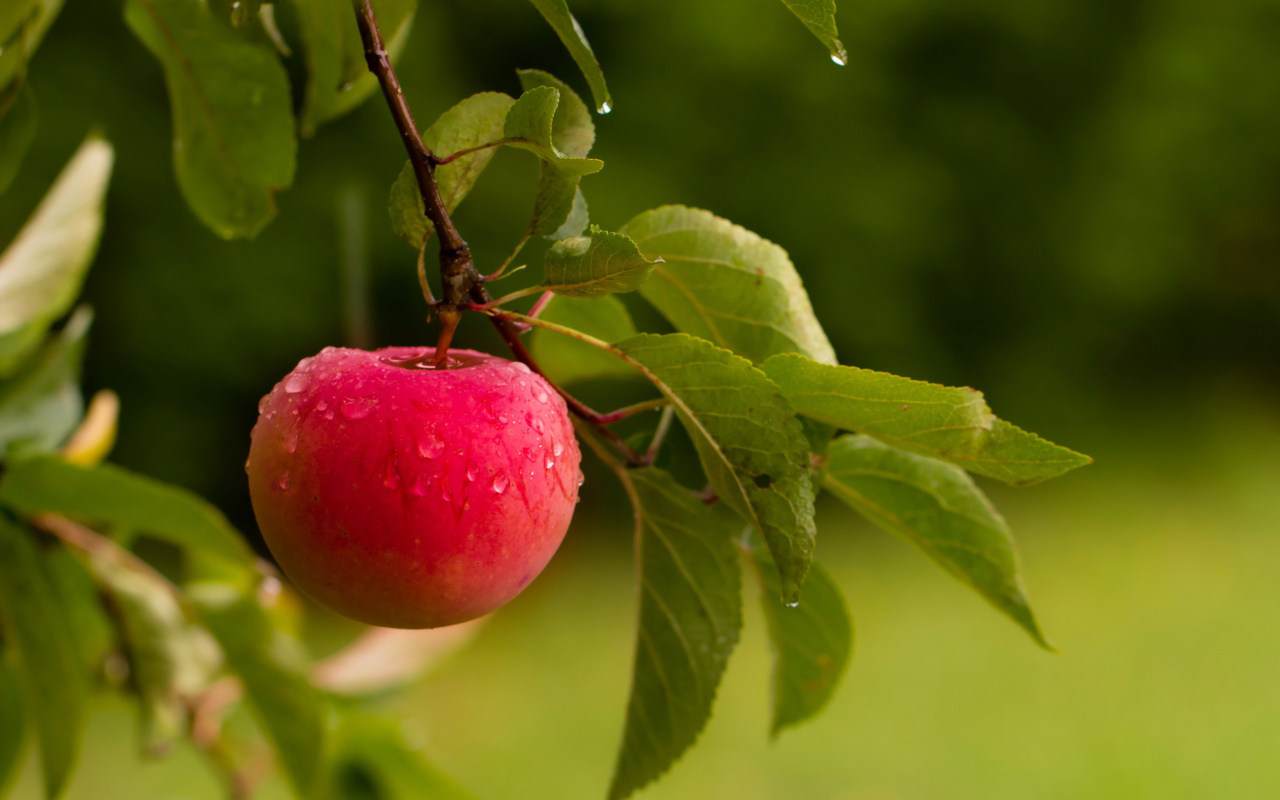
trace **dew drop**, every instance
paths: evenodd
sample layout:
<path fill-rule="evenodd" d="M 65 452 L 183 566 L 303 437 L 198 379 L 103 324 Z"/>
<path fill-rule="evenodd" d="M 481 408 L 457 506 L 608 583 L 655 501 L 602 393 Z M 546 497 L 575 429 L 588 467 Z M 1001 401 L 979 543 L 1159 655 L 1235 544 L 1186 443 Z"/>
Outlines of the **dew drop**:
<path fill-rule="evenodd" d="M 537 456 L 531 447 L 525 447 L 522 451 L 525 458 L 531 462 L 537 461 Z"/>
<path fill-rule="evenodd" d="M 545 430 L 544 424 L 541 419 L 536 417 L 532 419 L 532 426 L 538 434 L 543 434 Z"/>
<path fill-rule="evenodd" d="M 468 482 L 475 482 L 478 472 L 478 468 L 474 462 L 468 461 L 465 472 L 465 477 Z"/>
<path fill-rule="evenodd" d="M 531 374 L 531 369 L 527 365 L 522 362 L 514 362 L 514 368 L 517 370 L 526 374 Z"/>
<path fill-rule="evenodd" d="M 258 404 L 258 413 L 263 414 L 266 409 L 267 402 L 270 395 L 264 395 L 260 400 Z"/>
<path fill-rule="evenodd" d="M 608 101 L 604 101 L 598 108 L 598 113 L 605 115 L 609 114 L 612 110 L 612 104 Z"/>
<path fill-rule="evenodd" d="M 500 495 L 504 493 L 509 484 L 509 480 L 505 474 L 500 472 L 494 476 L 492 487 L 494 492 Z"/>
<path fill-rule="evenodd" d="M 324 413 L 324 418 L 327 420 L 332 420 L 334 417 L 334 412 L 331 408 Z"/>
<path fill-rule="evenodd" d="M 553 439 L 553 456 L 559 458 L 563 452 L 563 446 L 561 442 L 557 439 Z"/>
<path fill-rule="evenodd" d="M 372 398 L 356 398 L 344 401 L 341 407 L 341 412 L 344 417 L 350 420 L 358 420 L 369 416 L 376 401 Z"/>
<path fill-rule="evenodd" d="M 445 476 L 441 475 L 440 481 L 441 493 L 442 498 L 447 501 L 451 501 L 453 499 L 453 495 L 449 487 Z"/>
<path fill-rule="evenodd" d="M 303 372 L 294 372 L 285 379 L 284 386 L 284 392 L 291 394 L 296 394 L 307 388 L 311 381 L 311 377 L 309 373 Z"/>
<path fill-rule="evenodd" d="M 555 461 L 551 455 L 547 455 L 544 462 L 545 467 L 548 471 L 553 468 L 555 464 Z"/>
<path fill-rule="evenodd" d="M 290 478 L 287 470 L 278 480 L 275 484 L 275 488 L 282 491 L 290 489 Z"/>
<path fill-rule="evenodd" d="M 518 379 L 517 383 L 520 387 L 524 388 L 528 386 L 528 381 L 522 378 Z"/>
<path fill-rule="evenodd" d="M 288 453 L 292 453 L 296 452 L 299 435 L 300 425 L 300 419 L 299 422 L 295 423 L 291 429 L 286 440 L 285 446 Z"/>
<path fill-rule="evenodd" d="M 579 467 L 578 473 L 577 486 L 581 487 L 585 481 L 585 475 Z"/>
<path fill-rule="evenodd" d="M 540 403 L 547 403 L 549 398 L 548 393 L 544 389 L 538 388 L 535 392 L 534 396 L 536 400 Z"/>
<path fill-rule="evenodd" d="M 846 51 L 842 50 L 837 53 L 833 53 L 831 56 L 831 60 L 837 65 L 842 66 L 846 66 L 848 62 Z"/>
<path fill-rule="evenodd" d="M 443 441 L 432 431 L 428 429 L 424 429 L 420 434 L 417 440 L 417 446 L 419 454 L 424 458 L 433 459 L 438 458 L 443 452 L 445 446 Z"/>
<path fill-rule="evenodd" d="M 797 599 L 796 601 L 790 601 L 785 603 L 786 607 L 790 608 L 794 608 L 798 607 L 800 603 Z"/>
<path fill-rule="evenodd" d="M 414 495 L 420 497 L 425 496 L 430 482 L 433 476 L 425 471 L 418 474 L 410 488 L 410 492 Z"/>
<path fill-rule="evenodd" d="M 321 411 L 322 412 L 328 409 L 328 402 L 322 399 L 317 402 L 315 407 L 317 411 Z"/>

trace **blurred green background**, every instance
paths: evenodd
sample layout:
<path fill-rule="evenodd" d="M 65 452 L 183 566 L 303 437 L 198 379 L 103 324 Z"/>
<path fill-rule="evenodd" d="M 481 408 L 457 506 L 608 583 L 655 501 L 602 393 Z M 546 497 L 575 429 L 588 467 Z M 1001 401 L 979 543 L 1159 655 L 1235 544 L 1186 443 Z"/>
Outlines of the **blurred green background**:
<path fill-rule="evenodd" d="M 704 740 L 644 798 L 1256 798 L 1280 796 L 1273 751 L 1280 738 L 1280 588 L 1273 578 L 1280 550 L 1280 20 L 1275 0 L 1038 0 L 900 0 L 842 5 L 839 20 L 851 63 L 840 69 L 777 0 L 579 0 L 572 5 L 605 67 L 616 109 L 596 122 L 604 172 L 583 182 L 594 221 L 612 230 L 643 209 L 674 201 L 709 209 L 778 242 L 791 253 L 843 363 L 983 389 L 998 415 L 1097 458 L 1099 463 L 1043 487 L 1014 491 L 985 484 L 1020 536 L 1032 599 L 1064 654 L 1049 656 L 917 554 L 825 501 L 819 508 L 820 555 L 842 580 L 859 628 L 858 653 L 833 706 L 814 723 L 767 741 L 767 654 L 758 614 L 749 624 Z M 280 216 L 253 242 L 223 242 L 201 227 L 181 200 L 171 171 L 168 108 L 160 68 L 123 26 L 118 2 L 70 2 L 30 68 L 41 114 L 38 138 L 15 184 L 0 200 L 0 237 L 7 241 L 87 131 L 103 130 L 119 151 L 103 242 L 86 293 L 98 312 L 87 363 L 87 388 L 114 387 L 124 400 L 117 462 L 200 491 L 256 537 L 242 470 L 257 399 L 300 358 L 344 339 L 341 233 L 362 208 L 376 345 L 430 342 L 409 248 L 390 232 L 384 198 L 405 157 L 384 106 L 374 100 L 302 144 L 296 185 L 279 197 Z M 397 702 L 426 753 L 485 799 L 602 797 L 622 725 L 634 615 L 625 516 L 608 475 L 589 470 L 584 503 L 560 557 L 540 582 L 492 621 L 474 644 Z M 542 67 L 586 89 L 552 32 L 523 0 L 425 0 L 399 71 L 421 125 L 476 90 L 518 91 L 516 67 Z M 71 798 L 213 798 L 220 788 L 191 755 L 139 767 L 126 708 L 104 699 Z M 532 194 L 533 158 L 502 152 L 460 212 L 459 224 L 484 267 L 501 259 L 522 228 Z M 460 343 L 502 352 L 486 325 L 467 319 Z M 30 763 L 16 796 L 36 796 Z"/>

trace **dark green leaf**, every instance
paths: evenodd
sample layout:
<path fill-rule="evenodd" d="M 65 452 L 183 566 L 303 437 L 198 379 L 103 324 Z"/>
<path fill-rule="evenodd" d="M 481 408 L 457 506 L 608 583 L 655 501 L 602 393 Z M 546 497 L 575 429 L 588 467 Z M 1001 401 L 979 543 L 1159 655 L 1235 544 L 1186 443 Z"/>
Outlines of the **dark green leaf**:
<path fill-rule="evenodd" d="M 530 234 L 556 239 L 580 236 L 587 225 L 588 217 L 586 203 L 579 186 L 581 176 L 568 174 L 545 162 L 540 162 L 534 211 L 530 224 Z M 568 85 L 546 72 L 531 69 L 517 71 L 524 91 L 541 86 L 552 86 L 560 92 L 560 102 L 552 119 L 552 143 L 556 149 L 570 157 L 581 158 L 588 154 L 595 140 L 595 131 L 589 109 Z"/>
<path fill-rule="evenodd" d="M 100 674 L 106 657 L 116 648 L 115 632 L 102 604 L 97 585 L 85 565 L 66 547 L 54 547 L 42 552 L 45 568 L 56 593 L 62 599 L 84 669 L 89 674 Z"/>
<path fill-rule="evenodd" d="M 809 472 L 809 448 L 798 419 L 782 394 L 763 374 L 744 359 L 703 340 L 683 334 L 656 335 L 643 334 L 616 344 L 618 348 L 645 367 L 656 386 L 668 397 L 697 448 L 701 464 L 715 494 L 763 533 L 782 576 L 783 598 L 789 602 L 796 600 L 811 558 L 815 534 L 813 515 L 814 494 Z"/>
<path fill-rule="evenodd" d="M 19 86 L 14 86 L 12 97 L 7 97 L 7 92 L 0 93 L 0 194 L 6 190 L 16 175 L 27 150 L 34 137 L 37 120 L 37 108 L 33 93 L 28 83 L 24 82 Z"/>
<path fill-rule="evenodd" d="M 26 732 L 26 716 L 23 704 L 22 692 L 15 669 L 5 657 L 5 651 L 0 647 L 0 797 L 4 797 L 10 780 L 19 768 Z"/>
<path fill-rule="evenodd" d="M 118 532 L 147 533 L 182 547 L 203 551 L 241 565 L 251 565 L 255 557 L 239 534 L 218 510 L 190 492 L 108 464 L 87 467 L 75 465 L 55 456 L 43 456 L 19 460 L 10 466 L 0 483 L 0 501 L 26 514 L 55 513 L 110 527 Z"/>
<path fill-rule="evenodd" d="M 309 683 L 307 675 L 308 660 L 299 642 L 272 625 L 270 618 L 253 596 L 244 594 L 236 587 L 222 583 L 199 583 L 188 586 L 188 597 L 201 619 L 221 645 L 230 668 L 242 679 L 250 705 L 277 749 L 282 763 L 297 793 L 304 798 L 309 797 L 318 777 L 324 773 L 326 703 L 322 695 Z"/>
<path fill-rule="evenodd" d="M 293 182 L 297 144 L 287 74 L 269 45 L 249 42 L 211 14 L 206 4 L 197 0 L 126 0 L 126 23 L 163 65 L 173 114 L 175 170 L 179 184 L 192 210 L 210 228 L 222 237 L 255 236 L 275 214 L 275 194 Z"/>
<path fill-rule="evenodd" d="M 829 51 L 832 61 L 844 67 L 848 61 L 848 54 L 839 39 L 835 17 L 836 5 L 834 0 L 781 0 L 818 39 Z"/>
<path fill-rule="evenodd" d="M 378 89 L 377 79 L 367 68 L 364 50 L 351 0 L 292 0 L 297 12 L 299 32 L 303 41 L 309 73 L 300 123 L 302 135 L 311 136 L 320 125 L 353 109 Z M 389 56 L 395 62 L 404 50 L 417 6 L 417 0 L 374 0 L 373 5 Z"/>
<path fill-rule="evenodd" d="M 465 800 L 473 800 L 473 796 L 407 746 L 399 725 L 390 720 L 352 711 L 343 714 L 335 736 L 331 800 Z"/>
<path fill-rule="evenodd" d="M 791 607 L 779 601 L 779 580 L 777 571 L 764 547 L 752 546 L 751 556 L 762 582 L 762 603 L 774 654 L 772 734 L 776 735 L 784 728 L 801 722 L 817 714 L 832 696 L 847 666 L 853 648 L 853 627 L 846 601 L 833 579 L 817 562 L 813 563 L 803 589 L 801 604 Z"/>
<path fill-rule="evenodd" d="M 947 387 L 859 368 L 818 364 L 796 355 L 781 355 L 770 359 L 763 368 L 801 414 L 846 430 L 868 434 L 898 448 L 949 461 L 968 470 L 1015 485 L 1036 483 L 1092 462 L 1090 458 L 1058 446 L 995 417 L 980 392 L 967 387 Z"/>
<path fill-rule="evenodd" d="M 633 291 L 649 277 L 656 263 L 645 258 L 628 237 L 593 227 L 589 236 L 561 240 L 552 245 L 545 255 L 543 287 L 558 294 L 578 298 L 593 298 L 607 294 Z"/>
<path fill-rule="evenodd" d="M 864 435 L 846 435 L 831 443 L 825 480 L 826 488 L 873 523 L 909 541 L 1023 627 L 1041 645 L 1052 650 L 1039 627 L 1024 593 L 1014 541 L 1005 521 L 964 471 L 951 465 L 895 449 Z"/>
<path fill-rule="evenodd" d="M 722 504 L 707 506 L 660 469 L 646 468 L 625 472 L 637 520 L 640 596 L 640 613 L 633 681 L 622 747 L 609 797 L 620 800 L 661 775 L 693 744 L 709 718 L 717 687 L 741 629 L 741 578 L 734 536 L 742 530 L 742 521 Z"/>
<path fill-rule="evenodd" d="M 564 44 L 582 72 L 590 87 L 598 111 L 603 114 L 610 113 L 612 106 L 611 97 L 607 88 L 602 70 L 579 24 L 573 17 L 565 0 L 530 0 L 551 26 Z"/>
<path fill-rule="evenodd" d="M 102 226 L 103 202 L 113 163 L 113 148 L 103 140 L 91 138 L 80 147 L 16 237 L 0 256 L 0 375 L 8 375 L 40 340 L 50 324 L 68 310 L 78 295 L 86 272 L 95 252 Z"/>
<path fill-rule="evenodd" d="M 501 139 L 507 114 L 515 101 L 504 93 L 486 92 L 466 98 L 442 114 L 422 135 L 424 143 L 434 154 L 444 156 Z M 412 166 L 407 160 L 391 191 L 389 210 L 395 232 L 416 248 L 421 247 L 424 237 L 433 233 L 433 227 L 425 215 L 425 208 Z M 449 211 L 453 211 L 469 192 L 494 155 L 494 149 L 490 148 L 457 159 L 436 169 L 435 176 L 442 200 Z"/>
<path fill-rule="evenodd" d="M 88 692 L 86 676 L 65 599 L 59 595 L 35 544 L 34 535 L 0 513 L 0 610 L 4 615 L 4 628 L 8 643 L 16 650 L 20 665 L 20 677 L 40 745 L 41 763 L 46 795 L 51 798 L 58 796 L 64 787 L 78 754 Z"/>
<path fill-rule="evenodd" d="M 4 9 L 0 13 L 0 88 L 5 87 L 25 69 L 27 63 L 36 50 L 43 36 L 58 14 L 65 0 L 5 0 Z"/>
<path fill-rule="evenodd" d="M 836 363 L 835 354 L 814 313 L 799 276 L 784 250 L 775 244 L 706 211 L 679 206 L 666 206 L 639 214 L 621 229 L 648 256 L 665 260 L 640 292 L 679 330 L 705 339 L 758 363 L 779 352 L 798 352 L 825 363 Z"/>
<path fill-rule="evenodd" d="M 555 121 L 560 100 L 560 92 L 555 86 L 543 85 L 527 90 L 513 104 L 507 114 L 504 127 L 504 138 L 515 140 L 507 145 L 532 152 L 549 165 L 568 176 L 578 176 L 598 172 L 604 164 L 597 159 L 572 156 L 560 150 L 554 141 Z"/>
<path fill-rule="evenodd" d="M 558 385 L 593 378 L 636 378 L 636 371 L 617 358 L 595 347 L 558 333 L 536 328 L 532 335 L 531 349 L 538 363 Z M 587 300 L 558 296 L 550 300 L 541 315 L 543 320 L 569 327 L 606 342 L 615 342 L 636 335 L 637 331 L 624 304 L 615 297 L 608 296 Z"/>
<path fill-rule="evenodd" d="M 54 449 L 71 433 L 83 413 L 83 400 L 79 388 L 79 376 L 86 336 L 93 314 L 84 306 L 74 313 L 60 332 L 49 340 L 43 349 L 31 356 L 10 379 L 0 385 L 0 449 L 10 455 L 23 452 L 36 452 Z"/>

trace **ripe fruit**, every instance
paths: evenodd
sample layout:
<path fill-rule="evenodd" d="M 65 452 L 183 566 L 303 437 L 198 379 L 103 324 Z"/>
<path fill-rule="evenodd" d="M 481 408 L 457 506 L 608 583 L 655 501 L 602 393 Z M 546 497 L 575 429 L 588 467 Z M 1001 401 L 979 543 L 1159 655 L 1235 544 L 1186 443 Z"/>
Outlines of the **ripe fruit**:
<path fill-rule="evenodd" d="M 449 369 L 431 369 L 432 348 L 388 348 L 376 351 L 329 348 L 304 360 L 261 401 L 246 467 L 255 515 L 268 546 L 284 571 L 300 589 L 327 608 L 369 624 L 405 628 L 437 627 L 476 618 L 508 602 L 539 574 L 561 542 L 577 502 L 580 454 L 563 400 L 546 381 L 521 364 L 472 351 L 450 350 Z"/>

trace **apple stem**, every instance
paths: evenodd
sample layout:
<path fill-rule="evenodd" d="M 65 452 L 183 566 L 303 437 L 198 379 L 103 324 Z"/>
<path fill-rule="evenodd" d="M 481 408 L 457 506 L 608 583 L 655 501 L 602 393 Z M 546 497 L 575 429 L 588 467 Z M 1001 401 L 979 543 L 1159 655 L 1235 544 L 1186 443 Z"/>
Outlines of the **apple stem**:
<path fill-rule="evenodd" d="M 669 401 L 665 396 L 636 403 L 608 413 L 600 415 L 597 421 L 601 424 L 609 425 L 636 414 L 669 406 Z"/>

